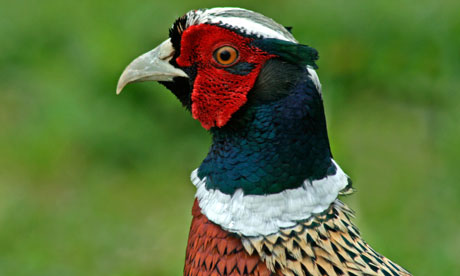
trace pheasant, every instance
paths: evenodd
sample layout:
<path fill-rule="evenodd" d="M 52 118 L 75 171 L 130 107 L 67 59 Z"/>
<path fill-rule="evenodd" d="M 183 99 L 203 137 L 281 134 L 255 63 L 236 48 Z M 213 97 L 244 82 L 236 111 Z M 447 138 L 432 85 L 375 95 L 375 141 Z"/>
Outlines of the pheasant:
<path fill-rule="evenodd" d="M 337 196 L 353 193 L 352 182 L 332 157 L 327 133 L 320 81 L 315 70 L 318 53 L 314 48 L 299 43 L 287 28 L 256 12 L 238 8 L 214 8 L 190 11 L 176 20 L 169 31 L 169 38 L 153 50 L 142 55 L 129 64 L 120 77 L 117 88 L 117 95 L 128 83 L 142 81 L 157 81 L 170 90 L 212 136 L 212 144 L 208 154 L 200 166 L 191 173 L 191 180 L 197 189 L 186 253 L 184 276 L 230 275 L 294 275 L 298 276 L 317 275 L 411 275 L 405 269 L 373 250 L 361 237 L 358 230 L 351 221 L 353 213 Z"/>

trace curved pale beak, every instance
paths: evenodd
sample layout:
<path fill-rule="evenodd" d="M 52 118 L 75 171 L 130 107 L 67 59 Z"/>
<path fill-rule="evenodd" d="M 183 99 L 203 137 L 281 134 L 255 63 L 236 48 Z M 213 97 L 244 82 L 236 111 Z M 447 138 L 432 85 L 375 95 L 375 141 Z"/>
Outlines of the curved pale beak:
<path fill-rule="evenodd" d="M 117 86 L 116 93 L 120 94 L 122 90 L 128 83 L 146 81 L 172 81 L 174 77 L 184 77 L 188 78 L 188 75 L 183 71 L 173 66 L 169 63 L 175 52 L 170 39 L 167 39 L 156 48 L 140 56 L 130 63 L 123 72 L 119 79 Z"/>

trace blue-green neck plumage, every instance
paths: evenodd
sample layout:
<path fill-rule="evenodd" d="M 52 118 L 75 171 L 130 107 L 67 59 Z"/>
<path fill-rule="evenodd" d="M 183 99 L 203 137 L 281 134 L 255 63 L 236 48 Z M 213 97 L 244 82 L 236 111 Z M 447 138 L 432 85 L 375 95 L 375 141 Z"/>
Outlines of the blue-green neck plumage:
<path fill-rule="evenodd" d="M 301 186 L 305 180 L 316 180 L 335 173 L 336 169 L 332 162 L 321 95 L 310 78 L 305 67 L 291 65 L 287 63 L 276 60 L 267 64 L 261 72 L 254 88 L 249 92 L 248 101 L 243 108 L 236 112 L 225 127 L 211 129 L 213 143 L 209 152 L 199 169 L 198 174 L 200 178 L 206 177 L 206 189 L 217 189 L 226 194 L 232 194 L 238 189 L 242 189 L 245 194 L 271 194 Z"/>

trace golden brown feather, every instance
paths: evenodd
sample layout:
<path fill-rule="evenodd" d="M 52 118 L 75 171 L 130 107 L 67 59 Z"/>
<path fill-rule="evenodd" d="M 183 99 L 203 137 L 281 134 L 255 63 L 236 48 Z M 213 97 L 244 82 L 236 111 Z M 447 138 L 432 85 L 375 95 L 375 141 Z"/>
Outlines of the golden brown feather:
<path fill-rule="evenodd" d="M 329 276 L 352 275 L 399 276 L 410 276 L 409 272 L 375 251 L 361 238 L 358 229 L 351 223 L 352 212 L 347 206 L 337 199 L 326 211 L 291 228 L 282 230 L 278 233 L 263 237 L 242 237 L 244 248 L 250 254 L 256 252 L 265 263 L 269 270 L 280 275 L 305 276 L 327 275 Z"/>

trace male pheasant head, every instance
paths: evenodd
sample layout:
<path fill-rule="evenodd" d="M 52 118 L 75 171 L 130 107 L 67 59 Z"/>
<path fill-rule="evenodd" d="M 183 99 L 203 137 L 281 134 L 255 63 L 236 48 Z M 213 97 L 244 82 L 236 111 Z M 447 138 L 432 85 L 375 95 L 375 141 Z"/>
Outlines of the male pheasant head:
<path fill-rule="evenodd" d="M 135 59 L 125 70 L 120 78 L 117 88 L 117 94 L 130 82 L 155 80 L 160 82 L 172 91 L 185 106 L 190 109 L 194 118 L 200 121 L 205 130 L 215 127 L 221 128 L 226 125 L 235 113 L 245 105 L 251 97 L 265 100 L 278 99 L 277 94 L 285 95 L 286 91 L 270 89 L 262 89 L 255 91 L 256 82 L 266 87 L 272 84 L 271 78 L 280 78 L 276 85 L 293 81 L 295 74 L 289 79 L 283 78 L 283 70 L 274 65 L 266 66 L 273 60 L 303 67 L 307 66 L 319 86 L 314 68 L 318 54 L 313 48 L 299 44 L 287 29 L 269 18 L 255 12 L 238 8 L 214 8 L 205 10 L 194 10 L 177 19 L 170 30 L 170 37 L 155 49 Z M 287 67 L 288 72 L 295 71 Z M 264 76 L 260 75 L 264 70 Z"/>
<path fill-rule="evenodd" d="M 118 94 L 129 82 L 156 80 L 171 90 L 182 103 L 203 126 L 212 133 L 213 141 L 210 151 L 198 169 L 192 173 L 192 181 L 198 187 L 197 196 L 201 210 L 206 217 L 226 230 L 247 235 L 255 235 L 272 233 L 283 227 L 294 225 L 296 220 L 307 219 L 312 213 L 323 212 L 349 182 L 347 177 L 333 159 L 330 150 L 319 80 L 315 71 L 318 54 L 315 49 L 298 43 L 288 29 L 261 14 L 238 8 L 215 8 L 204 10 L 194 10 L 177 19 L 170 30 L 170 37 L 158 47 L 134 60 L 124 71 L 119 81 L 117 89 Z M 273 200 L 265 200 L 265 196 L 273 196 Z M 257 201 L 261 195 L 263 200 Z"/>

